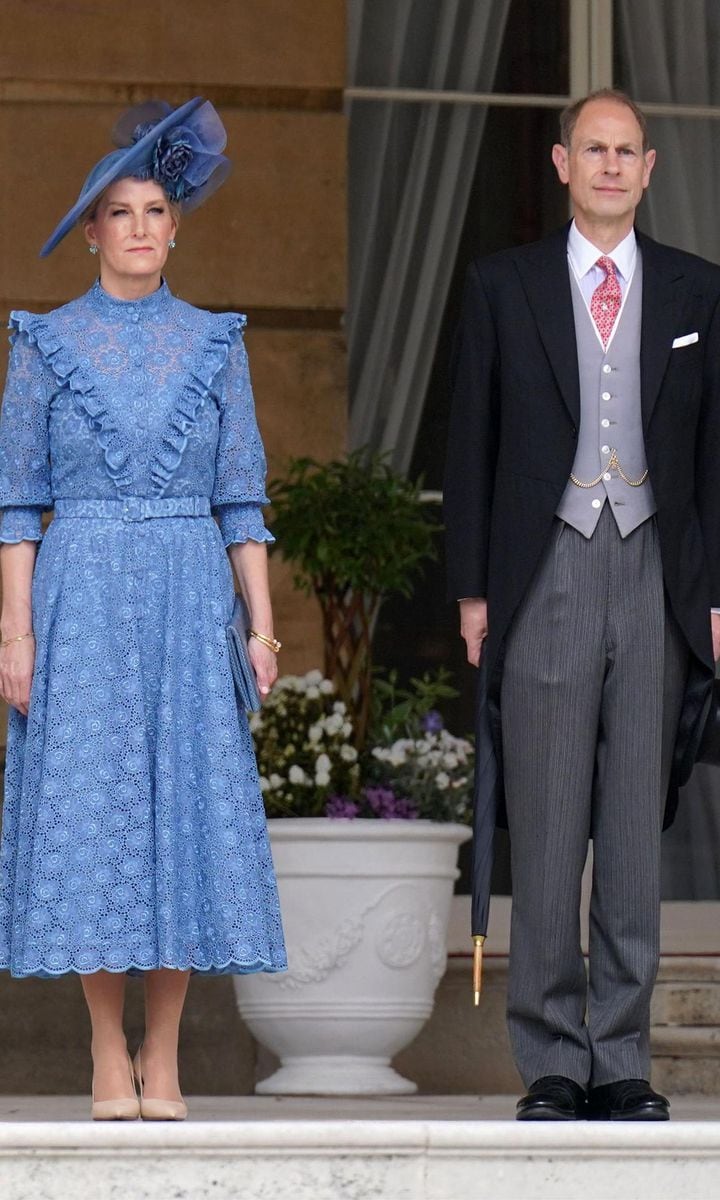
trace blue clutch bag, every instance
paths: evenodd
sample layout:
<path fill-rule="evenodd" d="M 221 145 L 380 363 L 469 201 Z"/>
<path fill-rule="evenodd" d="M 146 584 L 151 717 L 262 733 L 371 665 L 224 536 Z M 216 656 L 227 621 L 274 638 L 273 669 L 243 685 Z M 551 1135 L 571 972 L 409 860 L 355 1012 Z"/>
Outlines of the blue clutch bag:
<path fill-rule="evenodd" d="M 231 670 L 239 701 L 246 710 L 254 712 L 260 710 L 261 704 L 255 673 L 248 654 L 248 639 L 250 620 L 247 607 L 241 595 L 236 595 L 232 617 L 226 631 Z"/>

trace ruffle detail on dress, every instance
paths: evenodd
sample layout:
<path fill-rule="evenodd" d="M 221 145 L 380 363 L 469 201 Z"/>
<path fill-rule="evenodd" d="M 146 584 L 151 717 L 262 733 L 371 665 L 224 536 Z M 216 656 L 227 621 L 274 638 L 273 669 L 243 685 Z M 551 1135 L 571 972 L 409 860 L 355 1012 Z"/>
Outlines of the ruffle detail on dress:
<path fill-rule="evenodd" d="M 150 472 L 154 494 L 162 496 L 180 465 L 188 440 L 188 436 L 196 422 L 200 411 L 208 397 L 214 380 L 227 362 L 230 347 L 247 324 L 244 314 L 229 313 L 225 314 L 213 314 L 211 326 L 199 353 L 199 361 L 191 370 L 173 410 L 169 415 L 167 428 L 162 437 L 161 447 L 154 459 Z"/>
<path fill-rule="evenodd" d="M 60 384 L 68 387 L 77 409 L 83 413 L 103 452 L 107 472 L 119 492 L 131 487 L 133 480 L 129 463 L 129 449 L 125 444 L 109 413 L 104 400 L 86 370 L 77 360 L 71 348 L 60 339 L 50 320 L 45 317 L 24 311 L 14 311 L 10 313 L 9 328 L 24 333 L 37 348 Z"/>

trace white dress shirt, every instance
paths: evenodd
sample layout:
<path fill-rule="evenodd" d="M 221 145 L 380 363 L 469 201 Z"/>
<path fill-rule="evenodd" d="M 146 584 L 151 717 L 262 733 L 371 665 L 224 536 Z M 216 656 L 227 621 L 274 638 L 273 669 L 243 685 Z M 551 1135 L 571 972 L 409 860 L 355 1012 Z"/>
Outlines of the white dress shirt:
<path fill-rule="evenodd" d="M 568 260 L 588 307 L 594 290 L 605 280 L 605 272 L 595 264 L 602 255 L 609 258 L 613 261 L 624 299 L 633 276 L 637 259 L 637 244 L 634 229 L 631 229 L 624 239 L 609 253 L 602 251 L 581 234 L 573 220 L 569 230 L 567 248 Z"/>

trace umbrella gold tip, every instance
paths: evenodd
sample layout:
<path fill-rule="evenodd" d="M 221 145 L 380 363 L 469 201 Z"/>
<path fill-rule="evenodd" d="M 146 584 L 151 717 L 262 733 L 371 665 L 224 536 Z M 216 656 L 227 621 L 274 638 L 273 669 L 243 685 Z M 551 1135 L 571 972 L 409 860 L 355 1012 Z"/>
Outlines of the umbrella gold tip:
<path fill-rule="evenodd" d="M 482 976 L 482 964 L 483 944 L 486 938 L 482 935 L 473 935 L 474 950 L 473 953 L 473 985 L 474 1005 L 479 1007 Z"/>

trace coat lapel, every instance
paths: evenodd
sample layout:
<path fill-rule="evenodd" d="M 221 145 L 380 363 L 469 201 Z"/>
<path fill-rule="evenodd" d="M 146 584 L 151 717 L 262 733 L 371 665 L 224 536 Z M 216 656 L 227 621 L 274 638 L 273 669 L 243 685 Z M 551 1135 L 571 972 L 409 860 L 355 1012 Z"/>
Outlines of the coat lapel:
<path fill-rule="evenodd" d="M 686 294 L 688 282 L 674 256 L 667 255 L 660 244 L 638 233 L 638 244 L 642 255 L 643 283 L 641 335 L 641 397 L 643 420 L 643 428 L 647 430 L 667 367 L 672 348 L 672 340 L 679 330 L 680 308 Z"/>
<path fill-rule="evenodd" d="M 574 320 L 567 257 L 567 227 L 529 248 L 516 261 L 526 295 L 560 391 L 574 424 L 579 426 L 580 414 L 580 388 Z"/>

